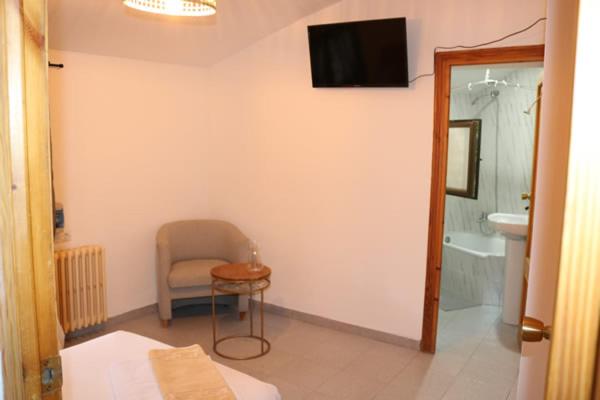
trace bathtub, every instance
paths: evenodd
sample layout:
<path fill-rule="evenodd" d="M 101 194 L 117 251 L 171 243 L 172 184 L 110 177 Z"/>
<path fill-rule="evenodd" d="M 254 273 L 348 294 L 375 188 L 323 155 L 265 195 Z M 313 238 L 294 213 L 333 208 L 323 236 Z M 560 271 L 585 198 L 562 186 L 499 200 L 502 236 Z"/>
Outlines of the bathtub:
<path fill-rule="evenodd" d="M 479 258 L 486 258 L 491 256 L 498 257 L 504 257 L 505 253 L 505 239 L 501 236 L 497 235 L 491 236 L 486 236 L 482 234 L 467 232 L 447 232 L 444 236 L 444 246 L 472 255 Z"/>
<path fill-rule="evenodd" d="M 492 305 L 499 306 L 503 305 L 505 239 L 501 236 L 488 236 L 472 232 L 455 232 L 446 232 L 444 237 L 442 263 L 442 277 L 440 299 L 440 307 L 446 311 L 481 305 Z"/>

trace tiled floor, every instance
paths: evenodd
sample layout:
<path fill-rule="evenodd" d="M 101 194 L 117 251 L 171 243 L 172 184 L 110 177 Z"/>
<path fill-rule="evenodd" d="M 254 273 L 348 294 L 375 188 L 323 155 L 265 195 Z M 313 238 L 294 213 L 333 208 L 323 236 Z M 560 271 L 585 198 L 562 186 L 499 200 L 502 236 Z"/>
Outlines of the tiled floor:
<path fill-rule="evenodd" d="M 516 388 L 520 356 L 517 327 L 504 324 L 501 319 L 501 307 L 491 306 L 481 306 L 446 312 L 440 310 L 438 334 L 438 352 L 435 357 L 459 357 L 455 364 L 461 366 L 451 385 L 445 393 L 443 399 L 516 399 Z"/>
<path fill-rule="evenodd" d="M 440 312 L 439 351 L 435 356 L 312 325 L 272 314 L 266 314 L 266 334 L 273 346 L 271 352 L 263 358 L 247 361 L 232 361 L 221 358 L 212 352 L 212 339 L 210 316 L 202 315 L 174 319 L 170 329 L 161 329 L 156 315 L 149 315 L 123 323 L 111 329 L 131 331 L 176 346 L 183 346 L 198 343 L 217 361 L 276 385 L 285 400 L 301 399 L 306 400 L 350 399 L 363 400 L 442 399 L 468 399 L 505 400 L 514 397 L 519 355 L 516 351 L 516 331 L 498 322 L 500 310 L 496 307 L 478 307 L 450 312 Z M 218 318 L 223 333 L 238 333 L 248 326 L 236 319 L 234 314 L 225 313 Z M 256 344 L 240 341 L 225 345 L 220 349 L 242 355 Z M 93 338 L 88 336 L 71 341 L 70 345 Z"/>

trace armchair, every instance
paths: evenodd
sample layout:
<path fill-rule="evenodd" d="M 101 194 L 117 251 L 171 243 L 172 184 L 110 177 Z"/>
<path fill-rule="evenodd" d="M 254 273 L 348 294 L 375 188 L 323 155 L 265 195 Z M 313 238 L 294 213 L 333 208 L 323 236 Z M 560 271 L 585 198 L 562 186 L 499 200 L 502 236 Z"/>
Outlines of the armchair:
<path fill-rule="evenodd" d="M 164 327 L 168 327 L 169 323 L 172 318 L 172 300 L 211 296 L 211 279 L 210 271 L 213 267 L 222 264 L 243 262 L 247 261 L 248 239 L 237 227 L 227 222 L 215 220 L 189 220 L 168 223 L 162 226 L 159 230 L 156 237 L 157 247 L 157 277 L 159 316 Z M 238 296 L 238 310 L 242 319 L 248 306 L 247 296 Z"/>

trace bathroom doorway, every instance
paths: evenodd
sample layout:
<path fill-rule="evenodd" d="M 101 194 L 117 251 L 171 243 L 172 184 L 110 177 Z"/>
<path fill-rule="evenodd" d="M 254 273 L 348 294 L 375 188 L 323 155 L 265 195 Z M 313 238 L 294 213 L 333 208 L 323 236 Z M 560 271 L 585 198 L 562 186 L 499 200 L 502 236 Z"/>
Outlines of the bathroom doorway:
<path fill-rule="evenodd" d="M 436 84 L 431 204 L 428 251 L 428 263 L 421 349 L 426 352 L 445 351 L 459 357 L 474 357 L 477 349 L 493 353 L 503 360 L 505 374 L 516 377 L 520 348 L 517 338 L 526 293 L 525 264 L 530 211 L 533 204 L 537 115 L 542 83 L 543 45 L 436 53 Z"/>

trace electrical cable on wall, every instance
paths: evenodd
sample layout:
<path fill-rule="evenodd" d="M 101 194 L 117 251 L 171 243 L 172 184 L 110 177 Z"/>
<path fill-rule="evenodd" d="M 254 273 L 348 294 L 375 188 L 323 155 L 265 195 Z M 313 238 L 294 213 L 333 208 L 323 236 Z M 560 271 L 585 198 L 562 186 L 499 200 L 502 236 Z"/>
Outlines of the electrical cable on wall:
<path fill-rule="evenodd" d="M 434 49 L 434 54 L 438 52 L 438 50 L 470 49 L 478 48 L 503 41 L 507 39 L 525 32 L 531 29 L 539 23 L 548 19 L 545 17 L 543 17 L 538 19 L 534 22 L 528 26 L 520 30 L 513 32 L 502 37 L 491 41 L 478 44 L 474 45 L 460 45 L 445 47 L 447 46 L 436 46 Z M 409 84 L 414 82 L 419 79 L 423 77 L 433 76 L 436 74 L 433 72 L 431 73 L 421 74 L 409 80 Z"/>

